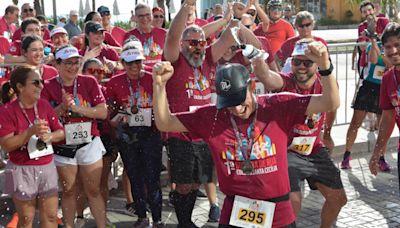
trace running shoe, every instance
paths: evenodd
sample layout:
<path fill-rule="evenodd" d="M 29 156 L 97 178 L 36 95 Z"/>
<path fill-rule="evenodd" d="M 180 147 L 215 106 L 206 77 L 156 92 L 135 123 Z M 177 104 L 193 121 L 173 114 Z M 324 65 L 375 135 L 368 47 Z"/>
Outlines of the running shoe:
<path fill-rule="evenodd" d="M 152 228 L 164 228 L 165 226 L 163 222 L 159 221 L 160 222 L 154 222 L 152 226 Z"/>
<path fill-rule="evenodd" d="M 187 226 L 178 224 L 177 227 L 178 228 L 200 228 L 192 222 L 191 221 L 190 225 L 185 225 Z"/>
<path fill-rule="evenodd" d="M 149 225 L 149 220 L 146 218 L 140 218 L 134 223 L 133 227 L 136 228 L 147 228 Z"/>
<path fill-rule="evenodd" d="M 344 155 L 344 157 L 341 163 L 341 169 L 351 169 L 350 162 L 351 158 L 350 153 L 349 151 L 346 151 Z"/>
<path fill-rule="evenodd" d="M 383 172 L 390 172 L 390 167 L 384 159 L 380 159 L 379 162 L 379 169 Z"/>
<path fill-rule="evenodd" d="M 75 228 L 84 228 L 85 226 L 86 221 L 85 220 L 84 218 L 76 218 L 75 223 Z"/>
<path fill-rule="evenodd" d="M 115 224 L 112 223 L 109 219 L 110 218 L 106 218 L 106 228 L 116 228 Z"/>
<path fill-rule="evenodd" d="M 220 218 L 220 209 L 218 205 L 214 204 L 212 205 L 211 205 L 208 217 L 209 217 L 208 221 L 211 222 L 218 222 Z"/>
<path fill-rule="evenodd" d="M 125 213 L 130 216 L 134 216 L 136 215 L 135 212 L 136 214 L 134 202 L 132 203 L 127 203 L 125 207 Z"/>

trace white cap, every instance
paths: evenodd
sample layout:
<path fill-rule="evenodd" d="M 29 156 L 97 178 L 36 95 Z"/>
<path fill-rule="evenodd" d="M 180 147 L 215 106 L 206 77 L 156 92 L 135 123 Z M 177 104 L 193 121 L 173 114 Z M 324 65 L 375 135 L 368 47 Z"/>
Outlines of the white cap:
<path fill-rule="evenodd" d="M 68 59 L 74 57 L 80 57 L 79 53 L 77 49 L 78 48 L 76 48 L 72 46 L 68 46 L 68 47 L 63 48 L 59 50 L 55 53 L 55 58 L 57 59 L 61 59 L 63 60 Z"/>
<path fill-rule="evenodd" d="M 77 10 L 71 10 L 69 14 L 70 16 L 74 16 L 72 15 L 77 16 L 79 15 L 79 14 Z"/>
<path fill-rule="evenodd" d="M 305 55 L 305 50 L 307 50 L 308 44 L 310 42 L 297 42 L 292 53 L 292 57 L 293 56 Z"/>
<path fill-rule="evenodd" d="M 248 10 L 252 10 L 256 11 L 256 7 L 253 5 L 251 5 Z"/>
<path fill-rule="evenodd" d="M 125 50 L 125 51 L 121 53 L 121 59 L 122 59 L 126 62 L 130 62 L 140 60 L 145 60 L 145 57 L 143 53 L 143 50 L 138 49 L 134 48 L 130 48 L 132 49 Z"/>
<path fill-rule="evenodd" d="M 57 27 L 53 29 L 50 33 L 50 37 L 51 37 L 56 34 L 62 33 L 64 34 L 68 34 L 66 30 L 62 27 Z"/>

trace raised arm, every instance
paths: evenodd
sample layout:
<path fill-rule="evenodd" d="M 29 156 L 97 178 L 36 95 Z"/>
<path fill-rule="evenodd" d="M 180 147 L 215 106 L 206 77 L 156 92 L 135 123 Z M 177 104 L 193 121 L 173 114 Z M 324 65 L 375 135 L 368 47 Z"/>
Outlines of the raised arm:
<path fill-rule="evenodd" d="M 378 58 L 381 52 L 378 46 L 377 42 L 375 38 L 372 38 L 370 39 L 371 43 L 371 47 L 368 54 L 369 58 L 369 61 L 373 64 L 377 64 L 378 62 Z"/>
<path fill-rule="evenodd" d="M 276 92 L 281 91 L 282 87 L 284 86 L 284 82 L 281 76 L 277 73 L 271 70 L 270 69 L 267 63 L 261 58 L 257 58 L 252 61 L 252 62 L 256 76 L 260 82 L 264 85 L 265 89 L 269 91 Z"/>
<path fill-rule="evenodd" d="M 314 113 L 325 112 L 330 112 L 334 111 L 339 107 L 340 103 L 338 87 L 335 78 L 332 73 L 324 76 L 320 72 L 321 76 L 321 81 L 323 89 L 322 95 L 313 95 L 308 105 L 306 112 L 307 115 L 310 115 Z M 327 48 L 322 42 L 313 42 L 308 44 L 308 47 L 304 54 L 311 60 L 316 63 L 320 71 L 325 71 L 329 69 L 331 65 Z"/>
<path fill-rule="evenodd" d="M 211 49 L 212 59 L 215 64 L 223 55 L 228 48 L 235 44 L 235 41 L 232 34 L 231 28 L 237 26 L 238 26 L 239 21 L 235 19 L 231 20 L 229 25 L 222 34 L 220 38 L 213 44 Z"/>
<path fill-rule="evenodd" d="M 168 80 L 172 77 L 174 70 L 170 62 L 160 62 L 154 65 L 153 72 L 153 105 L 155 122 L 157 127 L 160 131 L 167 132 L 186 132 L 188 131 L 185 126 L 181 123 L 179 119 L 170 112 L 166 91 L 166 84 Z"/>
<path fill-rule="evenodd" d="M 167 61 L 174 62 L 178 59 L 180 51 L 180 44 L 181 36 L 185 28 L 186 22 L 192 7 L 195 7 L 196 3 L 196 0 L 186 0 L 172 22 L 169 31 L 168 31 L 164 47 L 163 55 Z"/>
<path fill-rule="evenodd" d="M 270 20 L 268 16 L 265 12 L 261 7 L 259 4 L 258 0 L 251 0 L 254 1 L 254 5 L 256 8 L 257 13 L 261 22 L 260 21 L 263 31 L 268 31 L 269 27 Z"/>
<path fill-rule="evenodd" d="M 216 21 L 214 21 L 203 26 L 202 28 L 205 34 L 206 39 L 207 38 L 211 36 L 211 35 L 215 33 L 222 27 L 228 24 L 232 17 L 232 7 L 230 3 L 228 6 L 228 8 L 225 12 L 224 17 Z"/>

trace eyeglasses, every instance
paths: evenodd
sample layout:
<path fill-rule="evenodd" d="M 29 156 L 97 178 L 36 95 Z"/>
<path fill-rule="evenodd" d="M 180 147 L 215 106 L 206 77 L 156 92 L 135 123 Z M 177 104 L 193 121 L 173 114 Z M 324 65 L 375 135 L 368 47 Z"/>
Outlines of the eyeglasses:
<path fill-rule="evenodd" d="M 206 46 L 207 42 L 206 40 L 185 40 L 183 41 L 187 41 L 191 47 L 192 46 L 197 47 L 199 45 L 202 47 Z"/>
<path fill-rule="evenodd" d="M 61 63 L 63 63 L 69 68 L 73 66 L 78 65 L 79 66 L 81 62 L 79 61 L 74 62 L 68 61 L 64 61 Z"/>
<path fill-rule="evenodd" d="M 148 14 L 138 15 L 136 16 L 140 19 L 142 19 L 146 17 L 151 17 L 151 15 L 149 12 Z"/>
<path fill-rule="evenodd" d="M 307 66 L 307 68 L 312 66 L 315 63 L 311 60 L 304 60 L 293 58 L 292 57 L 292 62 L 294 66 L 300 66 L 302 63 L 306 68 Z"/>
<path fill-rule="evenodd" d="M 165 17 L 162 15 L 153 15 L 153 17 L 159 19 L 157 18 L 163 19 Z"/>
<path fill-rule="evenodd" d="M 109 16 L 110 14 L 110 12 L 103 12 L 99 14 L 102 16 Z"/>
<path fill-rule="evenodd" d="M 103 75 L 105 74 L 105 70 L 103 69 L 88 68 L 87 70 L 89 73 L 89 74 L 93 75 L 97 74 L 98 75 Z"/>
<path fill-rule="evenodd" d="M 304 28 L 309 27 L 314 23 L 311 22 L 309 23 L 298 25 L 299 28 Z"/>
<path fill-rule="evenodd" d="M 35 10 L 31 8 L 27 9 L 24 9 L 23 12 L 25 13 L 32 12 Z"/>
<path fill-rule="evenodd" d="M 44 80 L 40 79 L 34 79 L 36 80 L 32 80 L 31 84 L 32 84 L 37 87 L 40 87 L 40 85 L 44 85 Z"/>

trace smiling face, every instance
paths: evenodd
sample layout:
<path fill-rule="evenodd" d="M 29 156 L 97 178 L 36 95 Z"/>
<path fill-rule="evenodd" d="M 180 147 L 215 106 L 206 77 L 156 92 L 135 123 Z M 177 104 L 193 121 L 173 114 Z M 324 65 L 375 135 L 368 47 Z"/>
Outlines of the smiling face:
<path fill-rule="evenodd" d="M 99 31 L 95 32 L 89 32 L 89 35 L 88 33 L 87 37 L 89 41 L 90 45 L 94 46 L 98 46 L 102 44 L 104 41 L 104 31 Z"/>
<path fill-rule="evenodd" d="M 227 108 L 229 112 L 233 115 L 242 119 L 248 119 L 250 116 L 255 110 L 256 105 L 256 101 L 254 96 L 251 91 L 251 87 L 249 85 L 247 88 L 246 98 L 245 101 L 241 104 L 233 107 L 229 107 Z"/>
<path fill-rule="evenodd" d="M 129 78 L 134 79 L 138 79 L 140 76 L 142 68 L 143 67 L 142 60 L 135 60 L 137 61 L 128 62 L 122 61 L 123 66 L 126 71 L 127 74 Z"/>
<path fill-rule="evenodd" d="M 56 33 L 58 34 L 54 34 L 51 38 L 52 42 L 55 48 L 56 47 L 60 47 L 68 44 L 69 42 L 68 34 L 62 33 Z"/>
<path fill-rule="evenodd" d="M 150 27 L 153 19 L 152 14 L 150 7 L 142 7 L 144 8 L 137 9 L 135 12 L 135 20 L 139 29 L 143 29 L 142 30 Z"/>
<path fill-rule="evenodd" d="M 17 86 L 18 92 L 18 96 L 24 98 L 24 100 L 28 100 L 37 101 L 40 99 L 41 92 L 43 88 L 43 82 L 41 77 L 37 71 L 30 71 L 28 77 L 26 78 L 25 85 L 19 84 L 18 82 Z"/>
<path fill-rule="evenodd" d="M 56 63 L 56 67 L 59 73 L 59 75 L 64 79 L 62 80 L 70 81 L 74 80 L 78 73 L 80 65 L 80 57 L 73 57 L 68 59 L 62 60 L 60 63 Z"/>
<path fill-rule="evenodd" d="M 390 61 L 390 63 L 398 68 L 400 67 L 400 37 L 396 36 L 389 36 L 384 43 L 383 47 L 384 49 L 384 54 L 386 58 Z"/>
<path fill-rule="evenodd" d="M 303 19 L 300 25 L 296 25 L 296 29 L 298 30 L 300 38 L 302 39 L 305 38 L 311 38 L 312 36 L 312 34 L 311 34 L 314 27 L 314 25 L 313 21 L 307 18 L 306 18 L 304 19 Z"/>
<path fill-rule="evenodd" d="M 375 11 L 375 10 L 372 5 L 369 5 L 369 4 L 365 6 L 360 9 L 362 17 L 363 18 L 367 20 L 373 19 L 371 18 L 374 17 Z"/>
<path fill-rule="evenodd" d="M 314 63 L 305 56 L 293 56 L 292 61 L 292 72 L 294 73 L 295 77 L 297 83 L 303 84 L 307 84 L 314 76 L 316 72 L 317 68 L 316 64 Z"/>
<path fill-rule="evenodd" d="M 28 64 L 36 66 L 40 65 L 43 59 L 44 53 L 44 47 L 42 42 L 40 41 L 35 41 L 31 43 L 28 48 L 24 54 L 25 58 L 26 56 L 26 61 Z"/>

